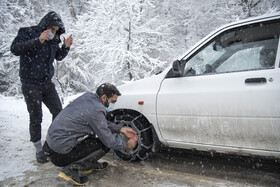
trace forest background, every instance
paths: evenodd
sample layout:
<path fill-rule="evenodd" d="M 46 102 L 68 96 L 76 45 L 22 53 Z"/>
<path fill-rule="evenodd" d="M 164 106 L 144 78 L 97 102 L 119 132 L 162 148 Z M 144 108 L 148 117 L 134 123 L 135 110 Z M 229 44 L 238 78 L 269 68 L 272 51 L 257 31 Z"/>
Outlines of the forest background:
<path fill-rule="evenodd" d="M 62 96 L 83 92 L 87 90 L 95 90 L 98 85 L 105 82 L 109 82 L 120 85 L 128 81 L 132 81 L 148 77 L 164 69 L 206 35 L 225 24 L 255 16 L 280 12 L 280 0 L 158 0 L 59 0 L 0 0 L 0 94 L 7 96 L 21 95 L 21 85 L 18 74 L 19 68 L 19 58 L 10 53 L 10 46 L 20 27 L 37 25 L 43 16 L 50 11 L 55 11 L 60 14 L 65 25 L 66 31 L 65 38 L 72 34 L 74 38 L 74 43 L 68 56 L 62 61 L 54 63 L 56 71 L 53 82 L 57 85 L 57 89 Z"/>

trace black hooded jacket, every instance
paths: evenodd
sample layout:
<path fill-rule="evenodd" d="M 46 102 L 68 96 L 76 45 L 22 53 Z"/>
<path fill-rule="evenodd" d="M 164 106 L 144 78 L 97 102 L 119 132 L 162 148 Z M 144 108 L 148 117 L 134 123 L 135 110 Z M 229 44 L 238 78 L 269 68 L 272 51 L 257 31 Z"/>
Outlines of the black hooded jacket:
<path fill-rule="evenodd" d="M 27 27 L 19 29 L 18 34 L 14 40 L 11 46 L 11 52 L 15 55 L 20 57 L 20 73 L 21 82 L 25 83 L 42 84 L 46 84 L 50 83 L 52 78 L 54 74 L 54 69 L 53 65 L 54 59 L 61 60 L 65 58 L 69 52 L 69 48 L 67 48 L 64 44 L 60 49 L 59 44 L 61 41 L 59 36 L 65 32 L 64 25 L 62 21 L 60 16 L 56 13 L 52 11 L 47 14 L 41 19 L 40 23 L 36 26 Z M 59 30 L 56 32 L 56 36 L 52 40 L 46 41 L 42 44 L 39 40 L 41 33 L 50 25 L 58 26 Z"/>

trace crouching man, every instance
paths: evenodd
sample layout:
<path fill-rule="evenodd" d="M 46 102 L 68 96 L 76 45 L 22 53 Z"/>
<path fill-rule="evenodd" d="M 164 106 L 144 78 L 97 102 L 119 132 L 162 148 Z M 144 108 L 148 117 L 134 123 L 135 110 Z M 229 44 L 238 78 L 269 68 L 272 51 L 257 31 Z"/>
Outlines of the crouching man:
<path fill-rule="evenodd" d="M 106 108 L 115 103 L 120 95 L 121 95 L 119 91 L 113 84 L 105 83 L 98 87 L 95 93 L 87 92 L 73 101 L 59 113 L 50 126 L 43 149 L 47 154 L 53 164 L 63 168 L 58 176 L 63 179 L 77 185 L 84 185 L 88 183 L 88 177 L 82 174 L 89 174 L 94 170 L 103 169 L 108 166 L 108 162 L 98 162 L 99 159 L 107 154 L 110 149 L 119 150 L 123 150 L 127 148 L 133 148 L 136 146 L 138 139 L 137 133 L 130 128 L 122 127 L 122 128 L 106 120 Z M 127 136 L 129 139 L 126 143 L 112 134 L 113 133 L 122 133 Z"/>

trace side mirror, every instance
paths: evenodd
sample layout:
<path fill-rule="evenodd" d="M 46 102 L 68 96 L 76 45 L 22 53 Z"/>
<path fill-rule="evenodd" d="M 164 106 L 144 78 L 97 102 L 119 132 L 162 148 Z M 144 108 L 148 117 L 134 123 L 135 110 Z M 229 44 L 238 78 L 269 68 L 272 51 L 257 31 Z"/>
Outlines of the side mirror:
<path fill-rule="evenodd" d="M 173 62 L 172 70 L 175 76 L 178 77 L 182 77 L 184 72 L 184 62 L 181 60 L 182 61 L 176 60 Z"/>

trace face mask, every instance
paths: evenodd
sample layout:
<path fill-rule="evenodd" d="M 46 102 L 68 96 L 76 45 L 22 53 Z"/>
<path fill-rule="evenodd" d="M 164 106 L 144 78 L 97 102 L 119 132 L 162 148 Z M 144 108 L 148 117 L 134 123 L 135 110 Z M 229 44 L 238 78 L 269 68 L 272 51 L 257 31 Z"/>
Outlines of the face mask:
<path fill-rule="evenodd" d="M 109 112 L 111 111 L 114 110 L 114 104 L 112 103 L 110 103 L 108 107 L 105 109 Z"/>
<path fill-rule="evenodd" d="M 50 39 L 51 41 L 54 37 L 54 34 L 51 32 L 49 32 L 50 36 L 49 40 Z"/>

